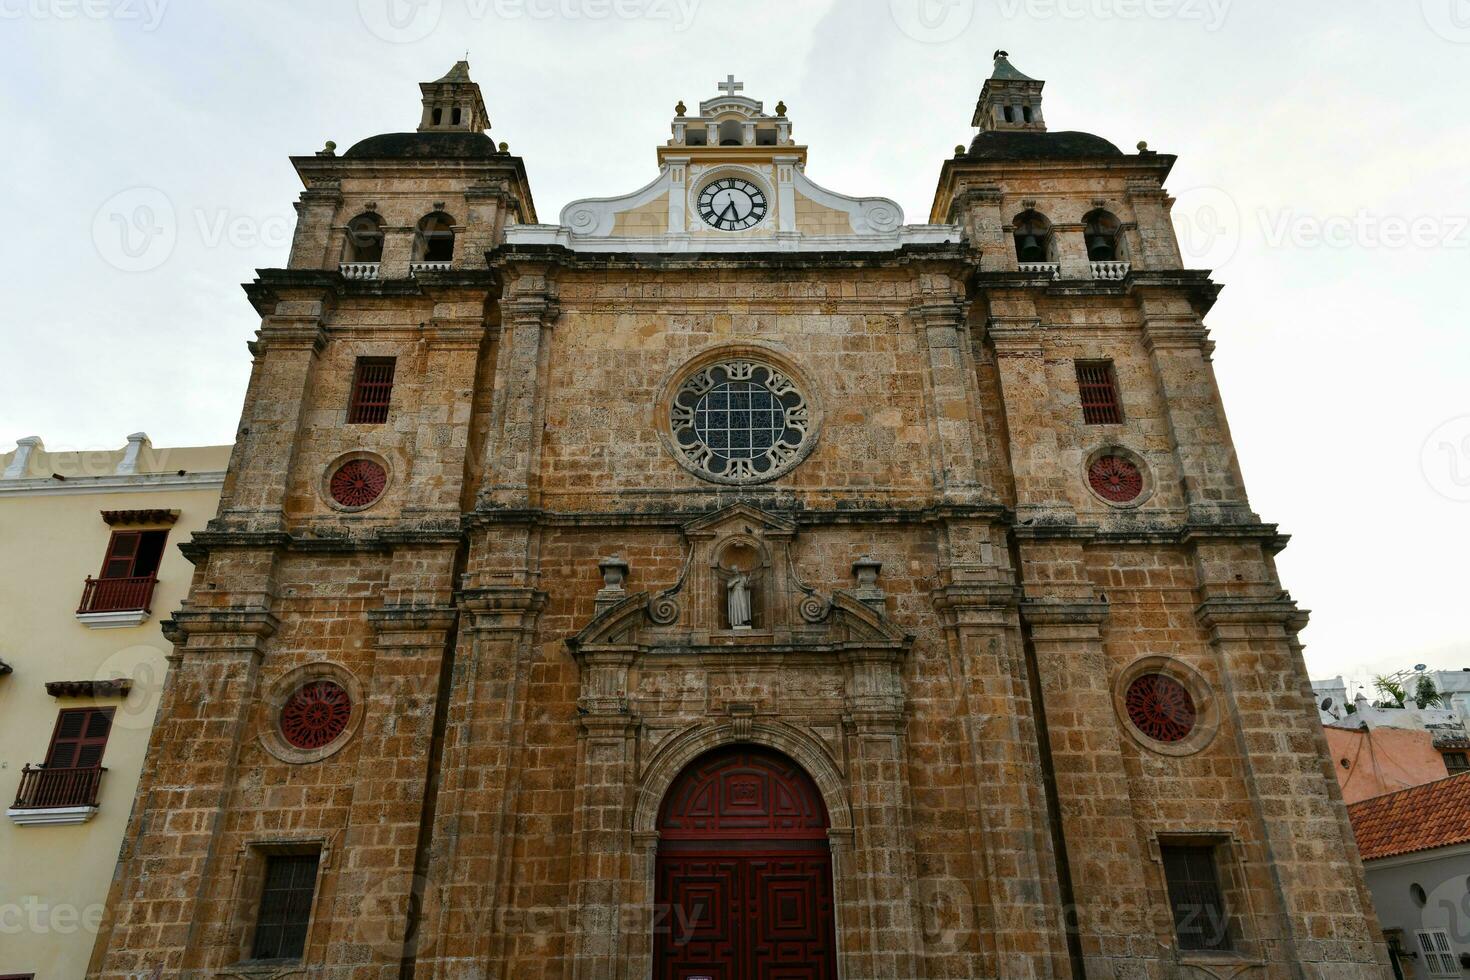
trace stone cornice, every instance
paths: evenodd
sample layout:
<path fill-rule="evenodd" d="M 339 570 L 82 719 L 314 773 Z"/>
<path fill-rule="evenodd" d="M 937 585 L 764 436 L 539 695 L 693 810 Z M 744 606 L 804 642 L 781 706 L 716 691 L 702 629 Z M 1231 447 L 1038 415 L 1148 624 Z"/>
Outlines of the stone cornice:
<path fill-rule="evenodd" d="M 715 269 L 787 270 L 900 268 L 918 264 L 940 263 L 952 265 L 952 274 L 963 278 L 979 264 L 980 255 L 970 244 L 962 243 L 910 244 L 890 251 L 752 252 L 582 252 L 551 244 L 502 245 L 486 253 L 487 262 L 493 269 L 519 262 L 542 262 L 579 270 L 706 271 Z"/>
<path fill-rule="evenodd" d="M 1210 630 L 1219 631 L 1223 629 L 1267 625 L 1276 625 L 1297 633 L 1305 628 L 1310 615 L 1309 611 L 1300 609 L 1286 592 L 1274 599 L 1243 597 L 1209 597 L 1196 608 L 1196 616 L 1201 625 Z"/>
<path fill-rule="evenodd" d="M 648 511 L 554 511 L 536 508 L 506 508 L 482 507 L 464 516 L 463 526 L 466 531 L 502 526 L 571 527 L 640 527 L 682 529 L 689 522 L 718 512 L 730 506 L 729 499 L 722 499 L 718 505 L 705 508 L 663 509 L 652 503 Z M 943 504 L 921 508 L 865 507 L 861 509 L 808 510 L 793 502 L 745 498 L 745 502 L 767 514 L 778 515 L 800 527 L 817 527 L 841 525 L 902 524 L 934 524 L 954 520 L 978 520 L 989 523 L 1002 523 L 1011 519 L 1011 511 L 1001 504 Z M 668 498 L 680 496 L 671 491 Z"/>

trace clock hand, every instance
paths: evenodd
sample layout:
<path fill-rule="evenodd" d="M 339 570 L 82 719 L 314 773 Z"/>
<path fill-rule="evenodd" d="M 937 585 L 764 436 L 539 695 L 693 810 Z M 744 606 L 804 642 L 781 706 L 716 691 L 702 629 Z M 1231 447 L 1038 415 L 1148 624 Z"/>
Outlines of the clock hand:
<path fill-rule="evenodd" d="M 725 215 L 735 211 L 735 205 L 732 199 L 725 209 L 721 211 L 720 215 L 718 220 L 725 221 Z"/>

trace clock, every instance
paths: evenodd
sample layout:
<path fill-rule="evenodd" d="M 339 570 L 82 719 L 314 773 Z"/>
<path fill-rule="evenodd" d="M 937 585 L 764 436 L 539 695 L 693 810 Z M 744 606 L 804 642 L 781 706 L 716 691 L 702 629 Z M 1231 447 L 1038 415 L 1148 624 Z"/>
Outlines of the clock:
<path fill-rule="evenodd" d="M 702 188 L 698 200 L 698 211 L 703 221 L 711 227 L 723 231 L 740 231 L 748 229 L 762 222 L 768 213 L 768 205 L 764 192 L 755 183 L 739 178 L 729 177 L 713 180 Z"/>

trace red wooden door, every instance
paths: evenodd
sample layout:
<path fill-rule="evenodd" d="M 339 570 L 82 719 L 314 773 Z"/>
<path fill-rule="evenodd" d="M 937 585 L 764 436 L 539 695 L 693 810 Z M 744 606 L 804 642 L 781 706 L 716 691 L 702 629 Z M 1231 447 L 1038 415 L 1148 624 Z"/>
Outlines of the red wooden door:
<path fill-rule="evenodd" d="M 827 815 L 814 783 L 797 765 L 774 753 L 745 749 L 720 751 L 698 759 L 676 781 L 665 800 L 660 818 L 661 839 L 656 871 L 655 980 L 835 980 L 835 934 L 831 859 L 826 837 Z"/>

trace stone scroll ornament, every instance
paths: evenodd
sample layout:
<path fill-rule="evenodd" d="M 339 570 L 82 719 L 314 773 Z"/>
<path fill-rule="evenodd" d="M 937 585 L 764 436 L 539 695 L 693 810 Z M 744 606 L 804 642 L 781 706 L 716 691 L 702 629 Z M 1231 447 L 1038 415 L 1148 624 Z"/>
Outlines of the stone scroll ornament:
<path fill-rule="evenodd" d="M 685 464 L 704 479 L 724 484 L 749 484 L 769 481 L 788 471 L 799 462 L 810 437 L 810 410 L 805 398 L 791 378 L 767 364 L 744 360 L 726 360 L 710 365 L 692 375 L 678 389 L 670 409 L 670 422 L 675 445 Z"/>

